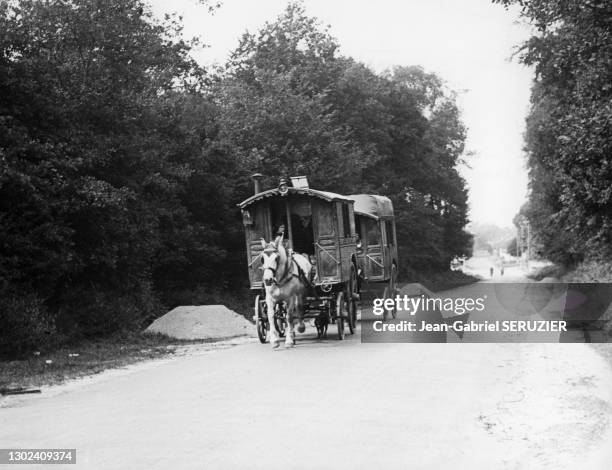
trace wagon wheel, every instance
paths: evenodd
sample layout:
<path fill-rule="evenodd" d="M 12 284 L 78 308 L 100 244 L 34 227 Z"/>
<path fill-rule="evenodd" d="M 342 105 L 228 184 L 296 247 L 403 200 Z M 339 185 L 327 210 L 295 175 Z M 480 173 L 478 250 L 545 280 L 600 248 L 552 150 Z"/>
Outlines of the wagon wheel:
<path fill-rule="evenodd" d="M 260 301 L 260 297 L 258 294 L 255 299 L 254 312 L 255 314 L 256 326 L 258 337 L 261 343 L 266 343 L 268 330 L 268 326 L 266 318 L 267 312 L 266 313 L 267 307 L 264 301 Z"/>
<path fill-rule="evenodd" d="M 349 278 L 346 301 L 347 305 L 348 321 L 349 330 L 350 334 L 354 334 L 356 328 L 357 316 L 357 304 L 354 296 L 357 285 L 357 279 L 356 270 L 354 264 L 351 264 L 350 278 Z"/>
<path fill-rule="evenodd" d="M 343 340 L 345 336 L 344 327 L 344 305 L 345 307 L 344 298 L 344 292 L 338 292 L 336 299 L 336 320 L 338 339 Z"/>
<path fill-rule="evenodd" d="M 389 317 L 389 313 L 394 320 L 397 316 L 397 307 L 394 302 L 392 309 L 383 308 L 383 320 L 386 321 Z M 391 279 L 389 285 L 385 286 L 383 294 L 383 300 L 390 299 L 394 299 L 395 295 L 394 294 L 395 291 L 391 289 Z"/>
<path fill-rule="evenodd" d="M 383 299 L 394 299 L 396 294 L 396 287 L 397 269 L 395 263 L 392 267 L 392 271 L 388 283 L 385 287 L 383 294 Z M 396 320 L 397 314 L 397 307 L 394 301 L 392 309 L 383 308 L 383 320 L 387 320 L 390 312 L 392 318 Z"/>
<path fill-rule="evenodd" d="M 382 297 L 383 301 L 389 298 L 389 287 L 387 286 L 385 286 L 384 291 Z M 383 307 L 383 321 L 386 321 L 388 318 L 388 309 Z"/>
<path fill-rule="evenodd" d="M 391 276 L 389 282 L 389 289 L 391 298 L 395 298 L 397 291 L 397 267 L 393 263 L 392 268 Z M 397 306 L 394 302 L 394 306 L 391 311 L 392 318 L 395 319 L 397 318 Z"/>
<path fill-rule="evenodd" d="M 274 322 L 275 328 L 281 338 L 285 336 L 286 318 L 286 308 L 285 303 L 281 304 L 277 304 L 275 308 Z"/>

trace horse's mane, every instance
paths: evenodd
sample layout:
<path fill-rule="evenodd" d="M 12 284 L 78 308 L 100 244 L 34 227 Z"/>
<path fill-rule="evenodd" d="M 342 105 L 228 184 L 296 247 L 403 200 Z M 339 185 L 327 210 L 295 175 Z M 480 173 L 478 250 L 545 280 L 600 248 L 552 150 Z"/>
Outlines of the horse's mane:
<path fill-rule="evenodd" d="M 289 254 L 288 250 L 284 243 L 284 239 L 283 235 L 279 235 L 273 240 L 275 241 L 267 242 L 264 251 L 280 251 L 281 247 L 284 252 L 284 255 L 288 256 Z M 261 238 L 263 239 L 261 240 L 265 242 L 265 239 Z"/>

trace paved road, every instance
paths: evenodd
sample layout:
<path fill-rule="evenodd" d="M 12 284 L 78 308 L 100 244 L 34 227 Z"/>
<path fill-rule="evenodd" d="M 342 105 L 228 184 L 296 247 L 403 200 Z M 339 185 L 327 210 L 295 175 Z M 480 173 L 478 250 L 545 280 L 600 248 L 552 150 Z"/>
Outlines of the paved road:
<path fill-rule="evenodd" d="M 516 265 L 504 267 L 504 274 L 502 275 L 500 267 L 500 261 L 492 257 L 473 257 L 468 259 L 463 270 L 466 273 L 481 277 L 486 282 L 494 282 L 498 283 L 513 282 L 527 282 L 526 273 L 523 267 Z M 531 262 L 531 266 L 540 265 L 544 265 L 541 263 Z M 490 275 L 490 268 L 493 267 L 493 276 Z"/>
<path fill-rule="evenodd" d="M 310 469 L 314 468 L 387 469 L 609 469 L 612 456 L 610 424 L 612 413 L 612 374 L 605 363 L 584 344 L 361 344 L 357 335 L 343 340 L 315 341 L 310 328 L 293 350 L 276 350 L 253 342 L 226 349 L 199 350 L 177 359 L 144 364 L 47 391 L 44 395 L 0 402 L 0 447 L 69 447 L 78 449 L 78 465 L 65 468 L 110 469 Z"/>

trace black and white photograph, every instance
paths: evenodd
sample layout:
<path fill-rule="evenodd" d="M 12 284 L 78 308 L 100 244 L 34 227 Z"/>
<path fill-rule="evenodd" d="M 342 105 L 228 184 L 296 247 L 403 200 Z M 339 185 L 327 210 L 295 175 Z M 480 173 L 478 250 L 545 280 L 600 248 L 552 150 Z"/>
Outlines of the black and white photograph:
<path fill-rule="evenodd" d="M 0 0 L 0 467 L 105 470 L 371 470 L 612 470 L 612 2 L 605 0 Z"/>

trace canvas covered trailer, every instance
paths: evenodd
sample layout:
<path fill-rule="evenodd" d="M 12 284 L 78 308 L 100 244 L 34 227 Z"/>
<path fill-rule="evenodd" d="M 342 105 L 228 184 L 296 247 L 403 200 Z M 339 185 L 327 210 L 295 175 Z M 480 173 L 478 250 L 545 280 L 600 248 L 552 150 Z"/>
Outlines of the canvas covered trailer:
<path fill-rule="evenodd" d="M 383 298 L 395 297 L 397 289 L 397 278 L 399 265 L 395 221 L 393 206 L 391 200 L 385 196 L 366 194 L 356 194 L 348 196 L 354 201 L 354 212 L 356 231 L 358 238 L 358 246 L 357 255 L 360 284 L 359 292 L 379 296 L 381 289 Z M 394 316 L 396 311 L 389 312 Z"/>

